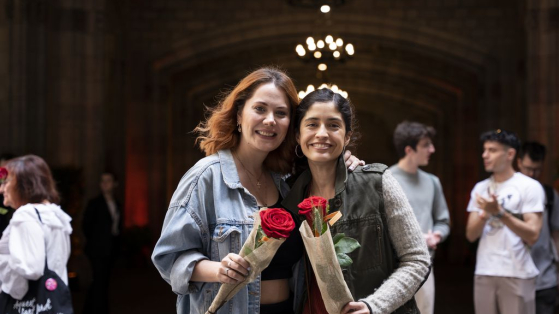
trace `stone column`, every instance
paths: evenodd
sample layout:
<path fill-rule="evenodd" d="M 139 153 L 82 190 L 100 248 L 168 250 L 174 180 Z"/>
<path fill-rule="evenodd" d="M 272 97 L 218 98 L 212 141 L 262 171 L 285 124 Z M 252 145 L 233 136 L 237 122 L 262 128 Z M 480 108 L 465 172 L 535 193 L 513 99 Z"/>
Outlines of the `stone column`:
<path fill-rule="evenodd" d="M 545 169 L 542 180 L 546 183 L 550 183 L 557 178 L 559 171 L 559 69 L 559 2 L 549 0 L 542 0 L 540 1 L 526 1 L 528 10 L 527 24 L 528 46 L 528 58 L 527 62 L 528 74 L 528 118 L 527 139 L 540 141 L 547 146 L 548 152 L 545 164 Z"/>

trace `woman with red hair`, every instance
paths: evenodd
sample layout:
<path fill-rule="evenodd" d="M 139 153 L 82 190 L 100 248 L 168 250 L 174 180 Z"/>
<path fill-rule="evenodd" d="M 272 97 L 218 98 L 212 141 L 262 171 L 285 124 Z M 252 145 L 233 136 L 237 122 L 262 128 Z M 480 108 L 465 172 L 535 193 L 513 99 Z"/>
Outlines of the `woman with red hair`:
<path fill-rule="evenodd" d="M 244 280 L 251 267 L 238 253 L 253 227 L 253 215 L 262 207 L 282 207 L 281 202 L 289 189 L 283 178 L 292 171 L 295 145 L 294 131 L 290 122 L 299 101 L 293 81 L 283 72 L 272 68 L 261 68 L 251 73 L 240 81 L 211 112 L 210 117 L 196 128 L 200 146 L 207 156 L 190 169 L 182 178 L 171 200 L 160 237 L 153 252 L 152 259 L 162 276 L 178 295 L 177 313 L 206 313 L 219 288 L 220 283 L 235 283 Z M 299 308 L 302 283 L 302 268 L 298 267 L 304 251 L 300 235 L 295 231 L 282 245 L 269 266 L 258 279 L 239 291 L 218 313 L 259 313 L 266 314 L 293 313 Z M 354 167 L 360 162 L 353 157 Z"/>

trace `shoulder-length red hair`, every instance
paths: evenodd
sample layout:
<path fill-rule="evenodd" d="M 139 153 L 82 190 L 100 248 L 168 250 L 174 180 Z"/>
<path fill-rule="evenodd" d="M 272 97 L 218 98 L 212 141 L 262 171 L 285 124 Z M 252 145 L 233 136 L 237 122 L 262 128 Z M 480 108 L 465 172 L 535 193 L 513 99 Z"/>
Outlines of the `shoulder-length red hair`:
<path fill-rule="evenodd" d="M 194 132 L 198 133 L 197 142 L 202 150 L 207 156 L 215 153 L 219 150 L 226 149 L 235 149 L 239 144 L 240 138 L 240 134 L 237 130 L 237 115 L 242 111 L 247 100 L 251 98 L 258 87 L 264 84 L 273 83 L 276 87 L 284 92 L 289 102 L 290 108 L 290 118 L 294 118 L 294 113 L 299 101 L 296 89 L 291 79 L 285 72 L 275 68 L 265 67 L 257 70 L 251 73 L 244 78 L 229 92 L 222 99 L 215 108 L 209 110 L 210 115 L 207 120 L 202 122 L 195 128 Z M 265 166 L 270 170 L 284 174 L 291 172 L 293 163 L 294 156 L 295 140 L 293 123 L 290 122 L 289 128 L 284 141 L 278 148 L 268 154 L 264 162 Z"/>
<path fill-rule="evenodd" d="M 59 203 L 60 199 L 49 167 L 41 157 L 34 155 L 26 155 L 9 160 L 5 166 L 10 174 L 15 176 L 16 180 L 16 192 L 19 198 L 24 204 L 31 203 L 41 203 L 44 201 L 48 201 L 52 203 Z"/>

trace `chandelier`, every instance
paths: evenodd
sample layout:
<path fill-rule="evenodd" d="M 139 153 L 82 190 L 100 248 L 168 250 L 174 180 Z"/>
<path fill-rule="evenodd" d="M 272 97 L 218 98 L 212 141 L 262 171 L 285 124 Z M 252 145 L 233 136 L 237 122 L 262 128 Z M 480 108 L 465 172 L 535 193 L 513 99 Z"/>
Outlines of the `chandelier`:
<path fill-rule="evenodd" d="M 323 38 L 325 39 L 320 38 L 308 37 L 306 41 L 306 47 L 302 44 L 298 44 L 295 49 L 298 56 L 303 60 L 308 61 L 312 60 L 319 63 L 317 67 L 319 71 L 326 71 L 328 67 L 327 64 L 328 61 L 343 61 L 344 59 L 352 57 L 355 53 L 354 45 L 350 43 L 346 44 L 340 36 L 336 40 L 332 35 L 328 35 Z"/>
<path fill-rule="evenodd" d="M 318 89 L 328 88 L 330 89 L 334 92 L 339 94 L 345 98 L 348 98 L 348 94 L 347 91 L 345 91 L 341 90 L 338 86 L 334 84 L 331 85 L 329 84 L 324 83 L 317 88 Z M 315 86 L 311 84 L 309 85 L 308 85 L 306 90 L 303 90 L 299 91 L 298 95 L 300 99 L 302 99 L 307 95 L 312 92 L 315 91 Z"/>
<path fill-rule="evenodd" d="M 287 0 L 287 2 L 291 5 L 299 7 L 305 7 L 309 8 L 318 7 L 325 5 L 338 6 L 345 4 L 346 0 Z"/>

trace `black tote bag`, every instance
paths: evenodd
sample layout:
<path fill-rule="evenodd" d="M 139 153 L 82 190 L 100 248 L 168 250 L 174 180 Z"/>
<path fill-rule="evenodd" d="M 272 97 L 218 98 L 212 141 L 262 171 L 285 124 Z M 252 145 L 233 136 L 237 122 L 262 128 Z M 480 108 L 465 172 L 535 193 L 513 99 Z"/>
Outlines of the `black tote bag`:
<path fill-rule="evenodd" d="M 0 292 L 0 313 L 5 314 L 24 314 L 28 313 L 55 314 L 74 314 L 70 291 L 68 287 L 56 273 L 48 268 L 47 262 L 45 256 L 45 263 L 44 274 L 36 281 L 28 280 L 28 290 L 24 297 L 20 300 L 15 299 L 5 292 Z M 41 223 L 42 221 L 37 209 L 35 209 Z"/>

